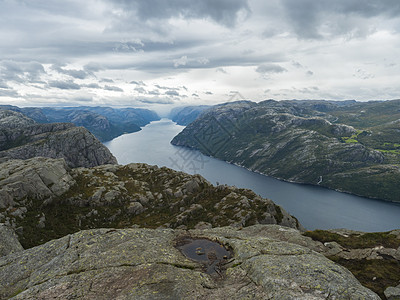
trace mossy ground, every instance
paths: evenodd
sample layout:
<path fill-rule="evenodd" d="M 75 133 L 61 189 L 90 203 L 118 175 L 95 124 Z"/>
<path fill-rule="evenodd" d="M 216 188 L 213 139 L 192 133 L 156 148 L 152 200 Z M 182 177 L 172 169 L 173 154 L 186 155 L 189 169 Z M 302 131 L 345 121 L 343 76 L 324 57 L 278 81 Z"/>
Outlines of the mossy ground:
<path fill-rule="evenodd" d="M 265 219 L 264 213 L 268 212 L 273 216 L 278 224 L 283 220 L 283 213 L 280 207 L 248 190 L 221 185 L 216 187 L 196 175 L 192 176 L 165 168 L 159 168 L 146 165 L 139 165 L 132 168 L 128 166 L 120 167 L 114 172 L 104 171 L 100 168 L 80 171 L 74 175 L 75 184 L 64 194 L 49 201 L 33 198 L 22 201 L 27 210 L 23 217 L 15 217 L 16 228 L 23 228 L 19 231 L 20 241 L 24 248 L 29 248 L 83 229 L 102 228 L 124 228 L 135 226 L 151 228 L 164 227 L 176 228 L 182 226 L 188 229 L 192 229 L 200 222 L 210 223 L 214 227 L 226 226 L 234 224 L 241 226 L 248 226 L 256 224 Z M 186 191 L 186 184 L 196 184 L 197 188 L 190 192 Z M 106 200 L 106 195 L 111 191 L 117 194 L 110 200 Z M 135 207 L 139 207 L 140 211 L 131 211 L 131 204 Z M 98 191 L 102 191 L 100 198 L 93 198 Z M 7 217 L 12 217 L 10 210 Z"/>
<path fill-rule="evenodd" d="M 392 248 L 397 249 L 400 245 L 400 240 L 394 235 L 389 232 L 381 232 L 367 233 L 360 235 L 353 234 L 347 237 L 339 234 L 328 231 L 322 230 L 317 230 L 313 231 L 308 231 L 303 234 L 315 240 L 322 242 L 322 243 L 335 241 L 342 246 L 349 249 L 360 249 L 371 248 L 379 246 L 382 246 L 386 248 Z"/>
<path fill-rule="evenodd" d="M 365 287 L 369 288 L 378 294 L 382 299 L 386 299 L 384 291 L 387 287 L 399 285 L 400 280 L 400 262 L 394 259 L 385 258 L 383 259 L 373 259 L 369 260 L 365 259 L 346 259 L 336 256 L 329 256 L 328 258 L 350 270 L 353 274 Z M 400 240 L 394 235 L 387 232 L 382 232 L 359 234 L 352 234 L 347 237 L 333 232 L 322 230 L 306 231 L 304 235 L 323 243 L 328 242 L 336 242 L 345 248 L 350 249 L 361 249 L 372 248 L 382 246 L 386 248 L 392 248 L 397 249 L 400 245 Z"/>
<path fill-rule="evenodd" d="M 348 260 L 340 258 L 334 256 L 328 258 L 350 270 L 353 274 L 360 282 L 361 284 L 370 289 L 379 295 L 382 299 L 386 300 L 387 299 L 384 294 L 385 288 L 392 286 L 397 286 L 400 281 L 400 262 L 393 260 L 383 260 L 379 259 L 367 260 Z"/>

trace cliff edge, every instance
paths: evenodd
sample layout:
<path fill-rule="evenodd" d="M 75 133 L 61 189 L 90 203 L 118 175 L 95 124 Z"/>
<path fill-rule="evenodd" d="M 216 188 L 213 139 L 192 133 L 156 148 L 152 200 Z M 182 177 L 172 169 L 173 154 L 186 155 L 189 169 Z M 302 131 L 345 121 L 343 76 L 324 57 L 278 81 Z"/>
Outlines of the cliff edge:
<path fill-rule="evenodd" d="M 72 124 L 68 123 L 61 123 L 39 124 L 17 112 L 4 110 L 0 110 L 0 161 L 5 161 L 11 159 L 27 159 L 40 156 L 54 158 L 63 158 L 69 167 L 90 167 L 110 163 L 117 163 L 116 159 L 106 147 L 94 136 L 89 131 L 82 127 L 76 127 Z"/>

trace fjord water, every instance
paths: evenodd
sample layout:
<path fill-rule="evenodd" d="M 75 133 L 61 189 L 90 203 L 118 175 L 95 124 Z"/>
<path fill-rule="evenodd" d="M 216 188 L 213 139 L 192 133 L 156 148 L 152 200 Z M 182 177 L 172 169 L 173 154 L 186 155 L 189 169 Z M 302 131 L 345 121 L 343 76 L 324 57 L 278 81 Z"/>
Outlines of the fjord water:
<path fill-rule="evenodd" d="M 105 143 L 121 164 L 127 164 L 133 162 L 142 162 L 153 165 L 164 166 L 191 174 L 198 173 L 214 184 L 226 184 L 249 189 L 264 197 L 271 199 L 297 218 L 308 230 L 319 229 L 346 228 L 354 230 L 367 231 L 386 231 L 400 228 L 400 204 L 354 196 L 316 186 L 296 184 L 280 181 L 210 157 L 206 156 L 195 150 L 174 146 L 170 144 L 171 139 L 184 128 L 167 119 L 163 119 L 151 123 L 138 132 L 124 135 Z"/>

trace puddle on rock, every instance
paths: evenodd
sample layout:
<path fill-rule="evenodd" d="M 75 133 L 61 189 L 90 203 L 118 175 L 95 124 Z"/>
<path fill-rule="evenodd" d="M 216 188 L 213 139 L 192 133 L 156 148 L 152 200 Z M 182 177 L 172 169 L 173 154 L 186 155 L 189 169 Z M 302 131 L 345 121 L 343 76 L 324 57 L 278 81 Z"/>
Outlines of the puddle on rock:
<path fill-rule="evenodd" d="M 217 275 L 222 276 L 223 267 L 228 261 L 232 257 L 232 253 L 228 250 L 220 243 L 203 238 L 197 238 L 187 237 L 179 240 L 176 247 L 188 258 L 204 265 L 205 272 L 210 275 Z"/>

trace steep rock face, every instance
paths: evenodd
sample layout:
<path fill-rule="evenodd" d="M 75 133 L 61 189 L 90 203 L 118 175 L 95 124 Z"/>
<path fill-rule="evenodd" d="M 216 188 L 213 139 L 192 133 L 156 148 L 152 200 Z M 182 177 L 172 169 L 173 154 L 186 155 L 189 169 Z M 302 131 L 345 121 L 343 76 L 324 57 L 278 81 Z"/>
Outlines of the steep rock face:
<path fill-rule="evenodd" d="M 8 254 L 18 252 L 23 250 L 23 248 L 19 242 L 16 235 L 12 229 L 8 227 L 3 224 L 0 224 L 0 257 L 8 255 Z"/>
<path fill-rule="evenodd" d="M 172 144 L 198 149 L 205 154 L 231 162 L 276 178 L 291 181 L 319 185 L 364 196 L 400 202 L 400 187 L 397 183 L 400 178 L 400 172 L 397 165 L 400 161 L 400 152 L 392 147 L 400 146 L 393 132 L 398 124 L 387 125 L 383 127 L 359 130 L 348 124 L 333 124 L 340 117 L 339 112 L 323 112 L 314 110 L 313 106 L 292 101 L 266 101 L 258 104 L 246 101 L 217 106 L 205 112 L 172 140 Z M 330 110 L 334 110 L 335 104 L 329 103 Z M 344 108 L 336 106 L 337 110 Z M 392 150 L 382 150 L 388 147 Z"/>
<path fill-rule="evenodd" d="M 83 168 L 69 169 L 61 159 L 35 158 L 26 161 L 14 160 L 0 164 L 0 221 L 16 229 L 24 247 L 31 247 L 82 229 L 105 227 L 123 228 L 128 226 L 137 225 L 154 228 L 161 227 L 181 228 L 210 227 L 231 225 L 239 227 L 257 224 L 278 224 L 295 228 L 302 228 L 296 219 L 270 200 L 262 198 L 251 191 L 222 185 L 215 187 L 199 175 L 190 175 L 163 167 L 150 166 L 145 164 L 130 164 L 125 166 L 113 165 L 105 165 L 92 168 Z"/>
<path fill-rule="evenodd" d="M 40 199 L 50 199 L 54 197 L 59 196 L 66 192 L 75 182 L 69 173 L 69 169 L 63 159 L 51 159 L 40 157 L 26 160 L 10 160 L 4 163 L 0 164 L 0 208 L 5 208 L 12 207 L 28 197 Z"/>
<path fill-rule="evenodd" d="M 153 230 L 149 229 L 101 229 L 82 231 L 34 248 L 0 258 L 0 299 L 47 299 L 52 298 L 79 299 L 253 299 L 380 299 L 377 295 L 360 285 L 350 272 L 308 248 L 276 238 L 282 232 L 288 231 L 302 239 L 296 230 L 278 226 L 258 225 L 239 230 L 229 227 L 191 231 L 164 229 Z M 204 273 L 202 264 L 188 258 L 174 247 L 181 238 L 189 235 L 192 239 L 205 238 L 219 242 L 232 251 L 233 257 L 213 267 L 217 272 L 211 275 Z"/>
<path fill-rule="evenodd" d="M 67 163 L 70 167 L 88 167 L 111 163 L 117 163 L 116 159 L 104 145 L 95 138 L 92 134 L 82 127 L 76 127 L 72 124 L 66 123 L 34 124 L 27 126 L 23 126 L 28 119 L 19 113 L 9 111 L 7 115 L 13 115 L 13 121 L 3 122 L 0 132 L 0 160 L 13 159 L 27 159 L 39 156 L 55 158 L 64 158 Z M 0 120 L 8 120 L 11 118 L 8 117 Z"/>

